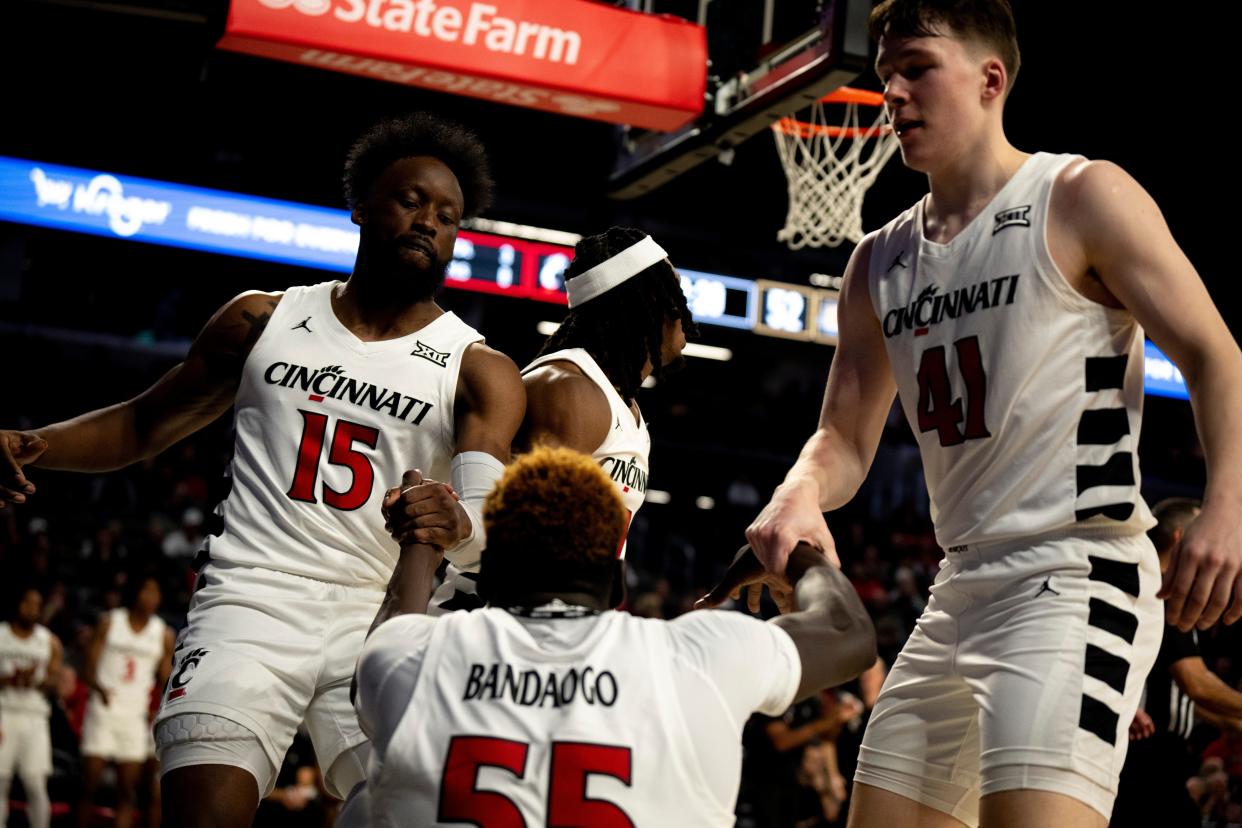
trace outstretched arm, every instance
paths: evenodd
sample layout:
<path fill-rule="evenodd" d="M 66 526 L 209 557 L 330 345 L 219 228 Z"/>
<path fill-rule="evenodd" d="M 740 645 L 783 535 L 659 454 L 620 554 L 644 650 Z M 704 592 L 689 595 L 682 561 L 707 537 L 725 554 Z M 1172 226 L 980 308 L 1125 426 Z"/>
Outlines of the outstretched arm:
<path fill-rule="evenodd" d="M 803 699 L 825 687 L 833 686 L 857 677 L 875 663 L 877 655 L 874 627 L 853 586 L 841 571 L 822 553 L 806 543 L 798 543 L 789 556 L 784 576 L 792 585 L 796 609 L 769 622 L 783 628 L 795 644 L 802 666 L 802 675 L 796 698 Z M 718 607 L 736 588 L 761 581 L 770 575 L 752 552 L 744 548 L 721 582 L 695 607 Z"/>
<path fill-rule="evenodd" d="M 855 249 L 846 270 L 838 306 L 839 340 L 829 373 L 818 427 L 766 507 L 746 531 L 747 538 L 764 567 L 776 574 L 783 572 L 786 558 L 799 540 L 822 549 L 838 566 L 834 543 L 821 513 L 847 504 L 861 486 L 873 460 L 896 389 L 881 330 L 871 302 L 868 280 L 871 243 L 868 237 Z"/>
<path fill-rule="evenodd" d="M 1197 705 L 1221 717 L 1232 719 L 1242 718 L 1242 693 L 1233 689 L 1208 668 L 1201 657 L 1192 656 L 1175 661 L 1169 668 L 1175 682 Z"/>
<path fill-rule="evenodd" d="M 1166 598 L 1167 619 L 1182 630 L 1210 627 L 1224 614 L 1226 624 L 1242 619 L 1242 355 L 1189 259 L 1179 248 L 1152 197 L 1122 169 L 1108 162 L 1091 162 L 1079 166 L 1058 183 L 1057 207 L 1063 206 L 1081 244 L 1086 263 L 1106 287 L 1135 317 L 1155 342 L 1175 362 L 1185 377 L 1207 463 L 1208 477 L 1201 514 L 1188 527 L 1164 579 L 1161 596 Z"/>
<path fill-rule="evenodd" d="M 29 465 L 55 469 L 96 472 L 114 470 L 155 455 L 216 419 L 232 405 L 246 358 L 279 300 L 278 295 L 253 292 L 240 295 L 219 310 L 205 326 L 185 359 L 144 392 L 127 401 L 28 432 L 0 431 L 0 502 L 23 502 L 34 490 L 22 468 Z"/>

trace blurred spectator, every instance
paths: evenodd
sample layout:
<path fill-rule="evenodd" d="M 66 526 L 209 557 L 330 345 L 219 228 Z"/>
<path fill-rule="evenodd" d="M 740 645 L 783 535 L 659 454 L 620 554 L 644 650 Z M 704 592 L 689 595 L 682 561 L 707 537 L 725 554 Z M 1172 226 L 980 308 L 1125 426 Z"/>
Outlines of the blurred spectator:
<path fill-rule="evenodd" d="M 299 729 L 278 775 L 275 788 L 260 804 L 254 825 L 269 828 L 330 828 L 335 821 L 340 803 L 329 795 L 324 789 L 311 743 L 304 730 Z"/>
<path fill-rule="evenodd" d="M 744 761 L 743 770 L 743 788 L 739 796 L 739 815 L 758 828 L 786 828 L 807 822 L 813 825 L 837 820 L 846 797 L 845 780 L 840 774 L 834 742 L 844 724 L 862 712 L 862 703 L 852 695 L 840 702 L 835 689 L 826 691 L 793 705 L 780 717 L 752 716 L 743 734 Z"/>
<path fill-rule="evenodd" d="M 663 607 L 663 599 L 657 594 L 653 592 L 644 592 L 638 594 L 631 602 L 629 610 L 634 616 L 659 619 L 664 618 Z"/>
<path fill-rule="evenodd" d="M 162 550 L 164 555 L 173 559 L 192 559 L 196 554 L 203 541 L 203 534 L 202 529 L 204 517 L 202 511 L 194 507 L 189 507 L 182 513 L 180 527 L 170 533 L 163 539 Z"/>

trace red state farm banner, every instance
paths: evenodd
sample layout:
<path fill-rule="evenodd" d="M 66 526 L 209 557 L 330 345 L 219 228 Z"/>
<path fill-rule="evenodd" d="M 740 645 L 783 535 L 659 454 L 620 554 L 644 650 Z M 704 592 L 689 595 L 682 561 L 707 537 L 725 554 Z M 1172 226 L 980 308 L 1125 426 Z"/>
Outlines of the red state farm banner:
<path fill-rule="evenodd" d="M 518 106 L 665 131 L 677 130 L 699 115 L 704 102 L 707 54 L 704 28 L 677 18 L 647 15 L 584 0 L 246 0 L 231 0 L 227 26 L 220 48 Z"/>

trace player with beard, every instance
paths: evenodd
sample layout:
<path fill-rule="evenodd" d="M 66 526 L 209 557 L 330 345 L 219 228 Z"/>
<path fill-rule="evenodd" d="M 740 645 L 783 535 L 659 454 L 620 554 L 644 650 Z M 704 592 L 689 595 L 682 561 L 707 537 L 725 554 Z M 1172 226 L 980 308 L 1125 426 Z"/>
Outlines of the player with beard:
<path fill-rule="evenodd" d="M 451 259 L 459 222 L 487 206 L 491 185 L 485 151 L 473 135 L 459 126 L 420 114 L 381 122 L 353 144 L 345 164 L 345 194 L 361 237 L 351 278 L 276 293 L 248 292 L 227 303 L 207 324 L 185 359 L 148 390 L 129 401 L 29 432 L 0 432 L 0 496 L 20 503 L 35 491 L 22 466 L 106 472 L 154 455 L 236 407 L 232 490 L 219 509 L 224 529 L 204 546 L 199 580 L 155 729 L 163 777 L 164 822 L 182 828 L 250 825 L 260 797 L 269 793 L 297 726 L 306 723 L 330 794 L 344 796 L 362 779 L 369 750 L 347 695 L 356 659 L 399 557 L 378 509 L 385 488 L 413 464 L 446 481 L 455 456 L 498 468 L 506 461 L 525 406 L 521 380 L 513 361 L 483 345 L 481 336 L 432 299 Z M 416 537 L 467 563 L 480 546 L 469 515 L 442 485 L 425 484 L 421 504 L 434 518 Z"/>
<path fill-rule="evenodd" d="M 21 780 L 25 795 L 27 824 L 34 828 L 47 828 L 50 824 L 50 803 L 46 783 L 52 771 L 52 756 L 49 720 L 51 709 L 47 694 L 58 682 L 63 653 L 61 641 L 39 622 L 43 608 L 43 595 L 37 588 L 27 587 L 18 592 L 19 599 L 11 621 L 0 623 L 0 828 L 8 825 L 10 785 L 15 774 Z"/>
<path fill-rule="evenodd" d="M 650 435 L 635 396 L 644 379 L 680 365 L 687 335 L 698 334 L 677 275 L 664 250 L 648 235 L 634 228 L 614 227 L 604 233 L 580 239 L 565 274 L 569 311 L 561 325 L 522 372 L 527 396 L 526 416 L 516 444 L 522 450 L 538 445 L 565 446 L 593 457 L 613 481 L 626 509 L 626 530 L 645 498 L 649 469 Z M 433 600 L 432 613 L 483 606 L 475 591 L 474 573 L 462 573 L 450 563 L 444 583 Z M 396 540 L 408 540 L 411 528 L 418 526 L 415 507 L 408 504 L 390 517 Z M 453 480 L 468 501 L 485 498 L 495 479 L 486 478 L 485 487 L 462 490 L 463 480 Z M 624 582 L 618 581 L 615 604 L 620 603 Z M 617 555 L 624 558 L 624 536 Z M 411 500 L 420 494 L 414 490 L 404 497 Z"/>

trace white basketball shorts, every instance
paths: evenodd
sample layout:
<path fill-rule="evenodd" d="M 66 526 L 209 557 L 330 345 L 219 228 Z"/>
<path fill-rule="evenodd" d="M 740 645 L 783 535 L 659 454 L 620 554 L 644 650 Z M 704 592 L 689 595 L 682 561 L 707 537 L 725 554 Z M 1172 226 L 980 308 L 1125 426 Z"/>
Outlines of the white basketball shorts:
<path fill-rule="evenodd" d="M 900 794 L 977 827 L 979 797 L 1013 789 L 1045 790 L 1072 796 L 1108 817 L 1128 744 L 1128 731 L 1163 634 L 1163 604 L 1155 597 L 1161 582 L 1156 552 L 1144 534 L 1087 535 L 1080 530 L 976 547 L 957 547 L 944 558 L 926 609 L 888 675 L 864 735 L 855 781 Z"/>
<path fill-rule="evenodd" d="M 186 713 L 210 714 L 236 722 L 257 736 L 275 772 L 279 768 L 300 723 L 305 723 L 323 774 L 342 753 L 365 742 L 348 694 L 358 655 L 383 598 L 382 586 L 354 587 L 328 583 L 269 570 L 213 563 L 202 572 L 200 586 L 192 597 L 187 626 L 178 638 L 172 671 L 156 723 Z M 233 764 L 231 752 L 223 751 L 218 763 Z"/>
<path fill-rule="evenodd" d="M 17 774 L 32 776 L 49 776 L 52 769 L 49 721 L 47 716 L 20 711 L 0 711 L 0 776 L 11 777 Z"/>
<path fill-rule="evenodd" d="M 83 722 L 80 752 L 84 756 L 95 757 L 119 763 L 140 763 L 154 755 L 154 742 L 146 708 L 122 709 L 116 700 L 106 707 L 97 696 L 92 695 L 87 705 Z"/>

